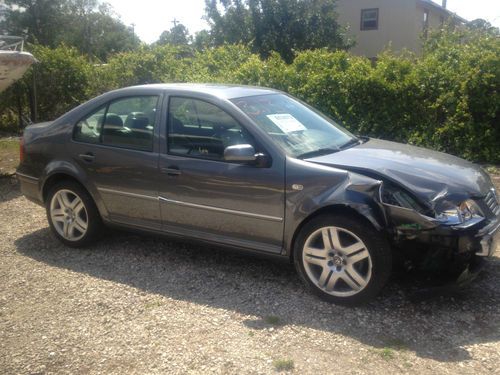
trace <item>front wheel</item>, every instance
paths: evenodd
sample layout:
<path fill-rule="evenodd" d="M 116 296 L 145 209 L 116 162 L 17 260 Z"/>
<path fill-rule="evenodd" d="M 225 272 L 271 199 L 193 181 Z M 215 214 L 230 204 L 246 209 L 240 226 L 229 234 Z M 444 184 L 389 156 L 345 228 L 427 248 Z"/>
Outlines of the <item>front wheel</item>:
<path fill-rule="evenodd" d="M 303 227 L 295 243 L 294 256 L 295 266 L 303 280 L 312 292 L 327 301 L 345 305 L 358 305 L 368 302 L 378 294 L 385 284 L 390 276 L 392 264 L 391 250 L 384 237 L 369 224 L 357 218 L 337 215 L 325 215 L 314 218 Z"/>
<path fill-rule="evenodd" d="M 101 228 L 102 224 L 97 208 L 88 192 L 80 185 L 71 181 L 64 181 L 57 184 L 51 188 L 47 196 L 46 205 L 47 217 L 52 231 L 58 239 L 68 246 L 75 247 L 79 247 L 87 245 L 93 241 L 97 236 Z"/>

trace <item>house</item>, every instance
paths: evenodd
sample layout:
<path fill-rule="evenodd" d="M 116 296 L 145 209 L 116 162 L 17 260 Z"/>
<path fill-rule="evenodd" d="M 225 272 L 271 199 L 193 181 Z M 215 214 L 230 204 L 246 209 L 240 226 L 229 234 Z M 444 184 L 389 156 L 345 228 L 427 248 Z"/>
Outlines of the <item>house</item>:
<path fill-rule="evenodd" d="M 421 38 L 427 33 L 429 29 L 441 27 L 444 23 L 450 21 L 461 23 L 468 22 L 446 9 L 446 0 L 442 0 L 442 6 L 430 0 L 337 0 L 337 8 L 339 24 L 347 27 L 349 36 L 355 40 L 356 44 L 350 51 L 357 55 L 362 55 L 372 58 L 389 46 L 395 51 L 406 49 L 418 54 L 421 49 Z"/>

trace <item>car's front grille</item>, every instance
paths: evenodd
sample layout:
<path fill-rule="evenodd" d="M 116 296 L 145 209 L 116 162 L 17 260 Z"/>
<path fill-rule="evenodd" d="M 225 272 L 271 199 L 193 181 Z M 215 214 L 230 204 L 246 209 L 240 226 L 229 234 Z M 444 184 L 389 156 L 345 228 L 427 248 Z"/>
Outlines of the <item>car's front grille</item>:
<path fill-rule="evenodd" d="M 484 201 L 489 209 L 496 215 L 498 215 L 500 211 L 500 207 L 496 194 L 494 190 L 490 190 L 489 192 L 484 199 Z"/>

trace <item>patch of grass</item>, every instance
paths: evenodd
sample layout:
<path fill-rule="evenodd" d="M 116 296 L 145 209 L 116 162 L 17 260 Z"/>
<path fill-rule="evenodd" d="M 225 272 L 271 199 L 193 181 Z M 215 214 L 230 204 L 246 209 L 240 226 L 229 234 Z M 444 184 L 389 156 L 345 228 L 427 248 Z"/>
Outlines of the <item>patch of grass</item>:
<path fill-rule="evenodd" d="M 394 358 L 395 354 L 393 349 L 386 347 L 382 349 L 379 354 L 380 354 L 381 357 L 386 360 L 390 360 Z"/>
<path fill-rule="evenodd" d="M 147 302 L 144 306 L 145 309 L 151 309 L 159 307 L 163 306 L 161 305 L 163 304 L 159 301 L 149 301 L 151 302 Z"/>
<path fill-rule="evenodd" d="M 5 150 L 14 150 L 18 151 L 19 147 L 19 141 L 16 139 L 6 138 L 8 139 L 0 139 L 0 150 L 4 151 Z"/>
<path fill-rule="evenodd" d="M 487 165 L 483 168 L 490 174 L 496 174 L 496 175 L 500 174 L 500 166 L 491 165 Z"/>
<path fill-rule="evenodd" d="M 409 349 L 408 346 L 405 341 L 404 341 L 400 339 L 396 338 L 394 339 L 388 340 L 386 343 L 386 347 L 399 351 L 407 350 Z"/>
<path fill-rule="evenodd" d="M 289 359 L 278 359 L 273 361 L 273 365 L 276 371 L 280 372 L 285 371 L 290 371 L 294 369 L 294 364 L 293 360 Z"/>
<path fill-rule="evenodd" d="M 248 334 L 251 338 L 252 337 L 254 336 L 254 332 L 250 331 L 249 330 Z"/>
<path fill-rule="evenodd" d="M 413 364 L 409 362 L 404 362 L 403 365 L 405 368 L 409 368 L 413 367 Z"/>
<path fill-rule="evenodd" d="M 10 175 L 14 173 L 16 168 L 19 163 L 19 141 L 14 138 L 4 138 L 0 140 L 0 175 Z"/>
<path fill-rule="evenodd" d="M 281 325 L 282 323 L 281 319 L 278 316 L 270 315 L 264 318 L 265 323 L 276 326 Z"/>

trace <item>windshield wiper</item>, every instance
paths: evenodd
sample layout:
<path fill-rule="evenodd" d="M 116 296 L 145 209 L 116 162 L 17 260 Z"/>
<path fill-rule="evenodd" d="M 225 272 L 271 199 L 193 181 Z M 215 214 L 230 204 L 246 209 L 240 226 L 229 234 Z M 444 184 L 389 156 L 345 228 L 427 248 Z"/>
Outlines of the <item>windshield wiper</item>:
<path fill-rule="evenodd" d="M 299 159 L 303 159 L 330 154 L 337 152 L 341 149 L 337 148 L 320 148 L 320 149 L 304 153 L 296 157 Z"/>
<path fill-rule="evenodd" d="M 343 150 L 352 146 L 360 144 L 361 142 L 360 140 L 356 138 L 352 138 L 352 139 L 348 141 L 344 144 L 339 147 L 339 150 Z"/>

